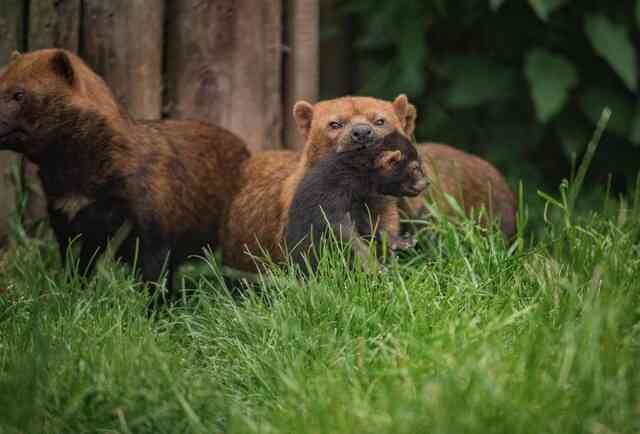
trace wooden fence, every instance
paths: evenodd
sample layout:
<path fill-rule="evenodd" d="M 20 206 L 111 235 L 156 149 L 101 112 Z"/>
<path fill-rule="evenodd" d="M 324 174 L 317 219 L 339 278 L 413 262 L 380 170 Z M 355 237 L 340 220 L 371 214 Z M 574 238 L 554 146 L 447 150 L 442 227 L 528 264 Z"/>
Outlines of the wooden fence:
<path fill-rule="evenodd" d="M 291 122 L 291 107 L 297 99 L 315 100 L 318 94 L 319 0 L 0 0 L 0 68 L 5 65 L 12 50 L 27 51 L 50 47 L 62 47 L 76 52 L 109 83 L 118 99 L 137 118 L 155 119 L 163 117 L 203 119 L 226 127 L 243 137 L 253 150 L 301 146 Z M 4 175 L 0 181 L 0 235 L 6 233 L 7 215 L 15 208 L 13 187 L 6 177 L 7 169 L 15 165 L 18 157 L 8 152 L 0 152 L 0 172 Z M 33 220 L 43 216 L 43 202 L 31 167 L 24 164 L 24 186 L 31 191 L 27 214 Z"/>

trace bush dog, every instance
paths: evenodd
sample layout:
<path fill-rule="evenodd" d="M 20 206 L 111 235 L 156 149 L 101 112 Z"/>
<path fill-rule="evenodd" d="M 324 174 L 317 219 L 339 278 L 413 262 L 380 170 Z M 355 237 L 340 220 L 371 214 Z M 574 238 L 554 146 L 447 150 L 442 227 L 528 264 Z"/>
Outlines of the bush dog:
<path fill-rule="evenodd" d="M 238 176 L 241 186 L 231 203 L 225 218 L 223 246 L 223 259 L 225 264 L 239 270 L 252 272 L 259 268 L 252 256 L 266 253 L 275 261 L 283 260 L 282 240 L 287 223 L 289 206 L 298 184 L 310 168 L 330 155 L 368 146 L 390 134 L 397 133 L 408 138 L 414 130 L 415 109 L 403 94 L 392 102 L 366 97 L 344 97 L 312 104 L 302 101 L 295 104 L 293 113 L 299 132 L 306 142 L 301 153 L 290 151 L 269 151 L 256 153 L 242 164 Z M 411 245 L 398 236 L 399 226 L 398 208 L 394 197 L 372 195 L 368 205 L 372 212 L 375 226 L 388 236 L 392 247 L 405 248 Z"/>
<path fill-rule="evenodd" d="M 136 246 L 139 246 L 138 266 L 145 281 L 157 281 L 164 269 L 167 274 L 168 297 L 173 297 L 172 276 L 174 268 L 189 255 L 200 251 L 205 244 L 218 244 L 218 230 L 226 207 L 237 186 L 235 177 L 229 176 L 250 155 L 243 141 L 225 129 L 195 121 L 134 121 L 116 101 L 108 86 L 79 58 L 66 50 L 46 49 L 24 54 L 15 53 L 10 63 L 0 76 L 0 148 L 21 153 L 37 165 L 47 200 L 50 222 L 55 233 L 63 260 L 71 239 L 80 236 L 79 270 L 87 274 L 91 272 L 95 256 L 104 250 L 107 241 L 126 220 L 131 224 L 132 230 L 117 254 L 132 263 Z"/>
<path fill-rule="evenodd" d="M 418 151 L 421 156 L 425 173 L 432 181 L 431 187 L 425 195 L 413 198 L 404 198 L 400 200 L 400 207 L 404 214 L 413 219 L 423 216 L 426 210 L 425 202 L 434 204 L 446 214 L 453 215 L 450 204 L 445 198 L 445 194 L 452 196 L 460 205 L 468 216 L 474 211 L 484 210 L 479 223 L 485 226 L 493 220 L 497 220 L 505 238 L 510 239 L 516 232 L 516 213 L 517 207 L 515 195 L 500 172 L 487 161 L 473 155 L 443 144 L 427 143 L 417 145 Z"/>
<path fill-rule="evenodd" d="M 369 256 L 368 248 L 361 238 L 357 219 L 367 219 L 364 223 L 369 224 L 368 216 L 362 212 L 371 195 L 408 196 L 417 196 L 426 188 L 428 181 L 423 172 L 419 155 L 409 140 L 395 131 L 377 142 L 362 149 L 358 148 L 332 154 L 320 161 L 306 172 L 299 184 L 293 197 L 288 214 L 288 222 L 286 230 L 286 245 L 293 261 L 304 272 L 308 271 L 304 261 L 309 260 L 310 269 L 315 271 L 317 264 L 318 247 L 322 237 L 331 231 L 339 242 L 350 242 L 355 255 L 360 258 L 362 266 L 370 267 L 374 262 L 378 266 Z"/>

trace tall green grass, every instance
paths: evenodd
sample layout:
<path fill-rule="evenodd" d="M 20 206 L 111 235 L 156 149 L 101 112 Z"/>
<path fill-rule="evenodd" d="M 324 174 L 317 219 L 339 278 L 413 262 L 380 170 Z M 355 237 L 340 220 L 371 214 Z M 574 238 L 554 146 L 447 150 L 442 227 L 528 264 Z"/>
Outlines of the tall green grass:
<path fill-rule="evenodd" d="M 108 261 L 99 265 L 97 275 L 85 288 L 72 270 L 61 270 L 53 241 L 21 240 L 0 258 L 0 433 L 82 433 L 87 432 L 160 433 L 635 433 L 640 429 L 640 197 L 608 198 L 601 210 L 577 214 L 570 183 L 565 184 L 559 198 L 549 201 L 546 229 L 531 242 L 520 238 L 510 245 L 495 230 L 486 233 L 469 222 L 453 224 L 437 214 L 427 221 L 416 250 L 390 262 L 387 273 L 375 276 L 349 269 L 338 252 L 321 260 L 319 273 L 303 286 L 290 270 L 272 269 L 257 286 L 238 294 L 226 286 L 212 257 L 197 270 L 184 270 L 181 281 L 190 294 L 179 304 L 148 318 L 144 292 L 128 270 Z"/>

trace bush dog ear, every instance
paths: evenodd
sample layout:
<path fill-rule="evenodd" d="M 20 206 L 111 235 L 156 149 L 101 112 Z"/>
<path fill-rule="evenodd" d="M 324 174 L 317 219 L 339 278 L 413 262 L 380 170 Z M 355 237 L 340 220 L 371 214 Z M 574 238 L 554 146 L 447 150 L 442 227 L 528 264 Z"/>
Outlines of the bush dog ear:
<path fill-rule="evenodd" d="M 298 101 L 293 108 L 293 115 L 299 132 L 305 141 L 307 140 L 311 129 L 311 125 L 313 117 L 313 105 L 305 101 Z"/>
<path fill-rule="evenodd" d="M 381 156 L 377 159 L 376 167 L 385 170 L 389 170 L 396 166 L 402 159 L 402 155 L 401 151 L 395 150 L 397 151 L 389 151 L 383 152 Z"/>
<path fill-rule="evenodd" d="M 70 59 L 64 51 L 60 50 L 51 57 L 50 61 L 50 65 L 53 71 L 66 81 L 67 81 L 69 85 L 73 85 L 75 80 L 75 72 Z"/>
<path fill-rule="evenodd" d="M 414 134 L 417 115 L 416 107 L 412 104 L 408 104 L 407 111 L 405 118 L 405 122 L 404 129 L 407 135 L 410 137 Z"/>
<path fill-rule="evenodd" d="M 394 111 L 400 120 L 402 126 L 407 136 L 411 136 L 415 129 L 415 124 L 417 113 L 414 105 L 409 103 L 407 96 L 404 94 L 400 94 L 395 99 L 392 104 Z"/>
<path fill-rule="evenodd" d="M 10 58 L 10 62 L 14 62 L 15 61 L 21 57 L 21 53 L 19 51 L 15 50 L 14 50 L 11 55 Z"/>

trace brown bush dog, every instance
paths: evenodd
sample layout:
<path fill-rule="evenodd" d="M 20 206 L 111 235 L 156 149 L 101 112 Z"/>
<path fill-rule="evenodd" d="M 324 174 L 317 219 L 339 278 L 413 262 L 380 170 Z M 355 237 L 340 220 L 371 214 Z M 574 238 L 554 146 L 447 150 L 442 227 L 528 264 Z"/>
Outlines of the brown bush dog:
<path fill-rule="evenodd" d="M 323 236 L 332 232 L 338 241 L 350 243 L 355 256 L 359 258 L 362 266 L 373 271 L 378 271 L 382 265 L 370 257 L 368 247 L 362 239 L 357 223 L 363 204 L 367 202 L 370 195 L 409 196 L 417 196 L 430 184 L 424 174 L 419 154 L 408 138 L 396 132 L 386 136 L 374 145 L 331 154 L 317 163 L 307 171 L 297 188 L 290 206 L 285 234 L 287 247 L 289 255 L 303 273 L 307 275 L 307 260 L 310 270 L 316 271 L 318 259 L 318 248 Z"/>
<path fill-rule="evenodd" d="M 453 216 L 454 212 L 445 197 L 445 193 L 453 197 L 463 208 L 467 216 L 484 208 L 480 224 L 486 227 L 493 219 L 497 220 L 505 238 L 510 239 L 516 232 L 516 213 L 517 207 L 515 195 L 500 172 L 495 167 L 485 160 L 447 145 L 432 143 L 424 143 L 417 146 L 423 162 L 424 171 L 431 180 L 431 187 L 426 194 L 426 201 L 434 204 L 446 214 Z M 425 196 L 420 197 L 400 199 L 400 208 L 405 215 L 410 218 L 419 218 L 426 212 L 425 203 Z"/>
<path fill-rule="evenodd" d="M 223 260 L 226 265 L 245 271 L 256 271 L 257 265 L 252 255 L 262 256 L 266 252 L 275 262 L 283 259 L 282 243 L 289 207 L 298 184 L 308 170 L 328 155 L 371 144 L 391 133 L 398 132 L 408 138 L 414 131 L 416 110 L 408 101 L 405 95 L 400 95 L 392 102 L 366 97 L 345 97 L 319 102 L 314 105 L 299 101 L 292 110 L 298 129 L 306 142 L 301 153 L 292 151 L 269 151 L 256 153 L 241 165 L 239 176 L 241 186 L 239 191 L 232 201 L 225 218 L 223 246 Z M 375 220 L 374 225 L 389 235 L 393 247 L 407 247 L 398 236 L 399 218 L 396 198 L 385 196 L 376 196 L 369 205 Z"/>
<path fill-rule="evenodd" d="M 169 297 L 173 297 L 172 276 L 174 268 L 190 254 L 199 253 L 205 244 L 216 245 L 224 211 L 237 186 L 236 177 L 222 176 L 234 172 L 249 153 L 243 141 L 225 129 L 195 121 L 133 121 L 118 104 L 105 82 L 72 53 L 57 49 L 48 49 L 11 57 L 12 61 L 0 77 L 0 148 L 22 153 L 39 167 L 39 174 L 46 195 L 50 220 L 64 261 L 71 239 L 81 235 L 80 272 L 90 274 L 94 263 L 93 256 L 103 251 L 108 240 L 126 220 L 133 227 L 117 254 L 132 263 L 135 247 L 139 243 L 138 263 L 145 281 L 157 281 L 164 267 L 167 274 Z"/>

